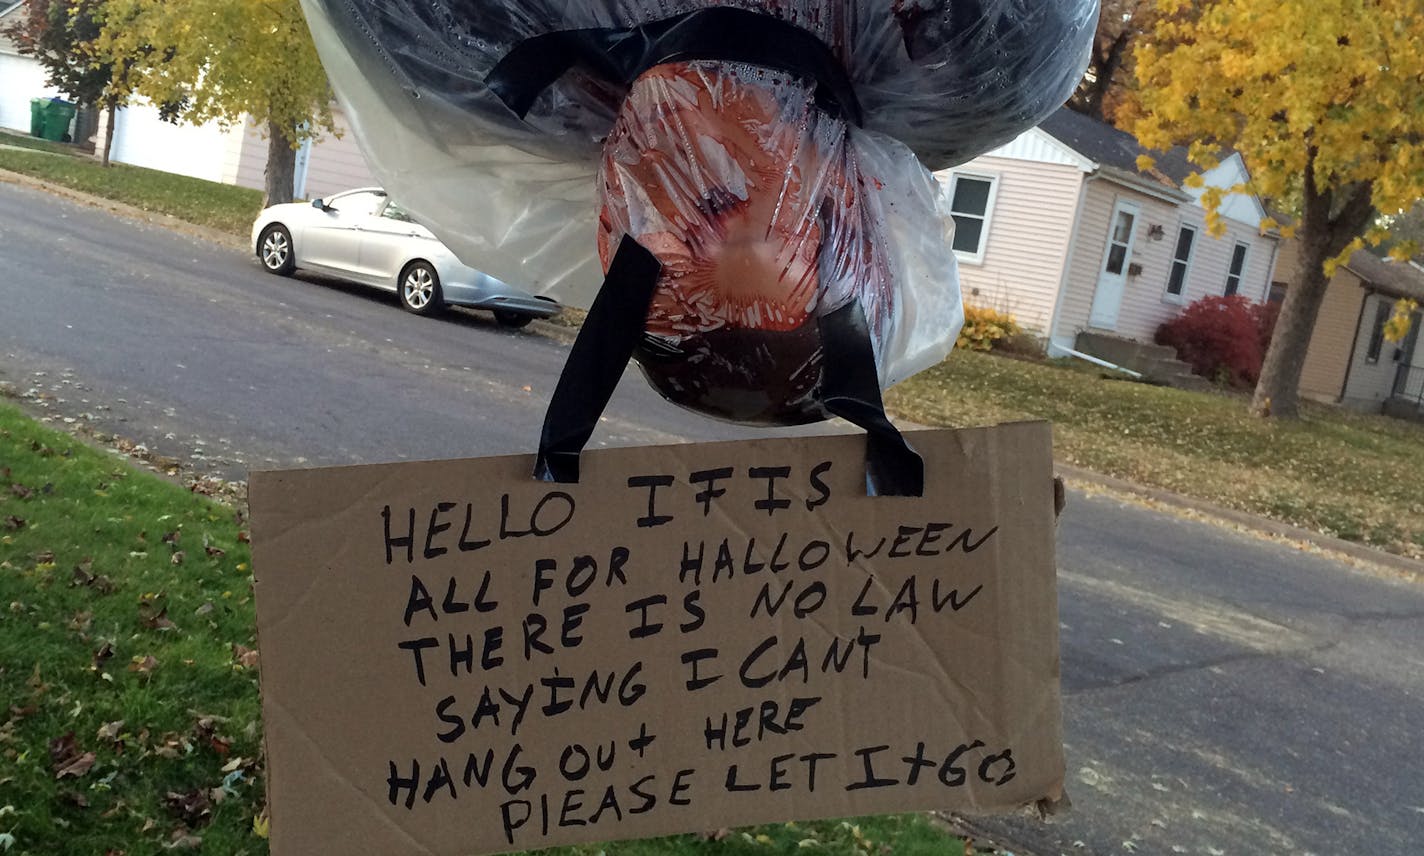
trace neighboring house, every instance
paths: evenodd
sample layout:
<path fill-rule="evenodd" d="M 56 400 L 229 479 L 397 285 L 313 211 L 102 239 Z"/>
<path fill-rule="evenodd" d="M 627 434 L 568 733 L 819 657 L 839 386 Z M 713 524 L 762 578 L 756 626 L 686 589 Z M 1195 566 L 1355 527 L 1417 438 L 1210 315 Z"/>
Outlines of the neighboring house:
<path fill-rule="evenodd" d="M 114 161 L 168 171 L 208 180 L 259 189 L 263 188 L 268 143 L 260 129 L 250 123 L 225 129 L 215 122 L 198 125 L 163 122 L 155 106 L 139 103 L 121 109 L 116 117 L 114 146 L 110 155 Z M 299 198 L 314 198 L 357 187 L 376 184 L 339 108 L 334 115 L 343 136 L 324 135 L 319 141 L 306 143 L 298 150 L 293 194 Z M 97 145 L 103 145 L 101 129 Z"/>
<path fill-rule="evenodd" d="M 1311 338 L 1299 388 L 1303 397 L 1373 412 L 1386 408 L 1401 415 L 1419 415 L 1424 397 L 1424 350 L 1418 347 L 1421 313 L 1415 313 L 1410 333 L 1402 343 L 1386 342 L 1383 329 L 1400 298 L 1412 298 L 1424 306 L 1424 269 L 1415 263 L 1386 261 L 1364 250 L 1356 252 L 1330 281 Z M 1291 240 L 1282 251 L 1281 276 L 1287 282 L 1295 282 L 1298 272 L 1297 243 Z"/>
<path fill-rule="evenodd" d="M 60 95 L 57 89 L 46 85 L 44 68 L 32 57 L 21 55 L 10 40 L 0 34 L 0 128 L 29 133 L 31 116 L 30 101 L 37 96 L 47 98 Z M 25 1 L 11 2 L 0 0 L 0 29 L 27 13 Z"/>
<path fill-rule="evenodd" d="M 1208 234 L 1199 191 L 1182 185 L 1195 170 L 1181 151 L 1147 152 L 1131 135 L 1065 108 L 1006 146 L 938 175 L 947 186 L 956 223 L 955 244 L 966 302 L 1011 312 L 1024 327 L 1048 339 L 1051 354 L 1079 346 L 1081 333 L 1151 343 L 1158 327 L 1191 302 L 1210 295 L 1239 294 L 1258 302 L 1268 298 L 1280 240 L 1259 227 L 1268 214 L 1257 198 L 1230 195 L 1220 208 L 1227 232 L 1219 239 Z M 1230 188 L 1248 177 L 1240 155 L 1232 155 L 1204 176 L 1208 186 Z M 1138 170 L 1138 157 L 1152 155 L 1157 164 L 1146 173 Z"/>

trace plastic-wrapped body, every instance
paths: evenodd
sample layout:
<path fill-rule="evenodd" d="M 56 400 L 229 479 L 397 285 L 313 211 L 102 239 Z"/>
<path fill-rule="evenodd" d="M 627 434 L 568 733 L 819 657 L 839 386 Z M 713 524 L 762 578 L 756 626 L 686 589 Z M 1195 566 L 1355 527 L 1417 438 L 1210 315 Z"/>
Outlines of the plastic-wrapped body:
<path fill-rule="evenodd" d="M 662 21 L 713 7 L 750 10 L 810 33 L 840 62 L 859 102 L 864 131 L 901 141 L 931 170 L 952 166 L 995 148 L 1040 121 L 1067 99 L 1086 65 L 1097 12 L 1095 0 L 735 0 L 302 0 L 326 69 L 377 178 L 466 262 L 510 282 L 580 307 L 590 303 L 602 274 L 591 238 L 597 214 L 595 171 L 631 79 L 658 59 L 634 50 L 615 68 L 584 63 L 542 89 L 522 118 L 490 87 L 490 74 L 516 47 L 552 33 L 609 31 Z M 902 242 L 916 247 L 928 236 L 912 234 Z M 640 40 L 613 37 L 621 49 Z"/>
<path fill-rule="evenodd" d="M 840 414 L 904 447 L 882 413 L 880 390 L 944 358 L 962 325 L 951 217 L 929 166 L 939 168 L 962 162 L 1012 139 L 1062 104 L 1086 65 L 1097 0 L 302 0 L 329 74 L 380 181 L 468 264 L 592 312 L 556 391 L 540 452 L 561 444 L 576 456 L 617 377 L 588 366 L 636 357 L 651 383 L 673 402 L 731 421 L 794 425 Z M 581 387 L 607 387 L 591 400 Z"/>

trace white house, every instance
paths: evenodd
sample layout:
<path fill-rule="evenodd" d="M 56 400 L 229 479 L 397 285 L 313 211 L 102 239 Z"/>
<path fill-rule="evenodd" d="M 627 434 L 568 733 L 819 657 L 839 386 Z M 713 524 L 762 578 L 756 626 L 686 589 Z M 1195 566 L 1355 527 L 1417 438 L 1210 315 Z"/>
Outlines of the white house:
<path fill-rule="evenodd" d="M 113 161 L 168 171 L 214 181 L 259 189 L 263 188 L 267 146 L 261 130 L 250 122 L 225 129 L 214 123 L 199 125 L 169 123 L 161 119 L 156 108 L 145 103 L 122 108 L 116 117 L 114 145 L 111 154 Z M 299 198 L 313 198 L 376 183 L 352 135 L 345 132 L 346 121 L 338 108 L 334 114 L 343 136 L 326 135 L 315 142 L 307 141 L 298 152 L 294 183 L 294 195 Z M 95 144 L 103 146 L 103 128 Z"/>
<path fill-rule="evenodd" d="M 1151 343 L 1157 328 L 1191 302 L 1208 295 L 1241 294 L 1257 302 L 1268 298 L 1279 248 L 1279 237 L 1260 231 L 1267 211 L 1255 197 L 1231 195 L 1221 209 L 1227 233 L 1219 238 L 1208 234 L 1199 192 L 1182 185 L 1195 170 L 1181 150 L 1148 153 L 1131 135 L 1065 108 L 1002 148 L 938 175 L 949 187 L 956 224 L 956 245 L 966 302 L 1010 311 L 1023 326 L 1049 339 L 1050 352 L 1090 345 L 1089 339 L 1115 338 Z M 1204 177 L 1210 186 L 1228 188 L 1245 179 L 1247 173 L 1239 155 L 1233 155 Z M 1138 170 L 1138 157 L 1145 154 L 1155 157 L 1156 166 L 1146 174 Z"/>
<path fill-rule="evenodd" d="M 21 55 L 10 40 L 0 34 L 0 127 L 28 133 L 31 119 L 30 100 L 37 97 L 50 98 L 61 94 L 46 84 L 44 68 L 33 58 Z M 0 28 L 12 23 L 25 12 L 26 3 L 0 0 Z"/>

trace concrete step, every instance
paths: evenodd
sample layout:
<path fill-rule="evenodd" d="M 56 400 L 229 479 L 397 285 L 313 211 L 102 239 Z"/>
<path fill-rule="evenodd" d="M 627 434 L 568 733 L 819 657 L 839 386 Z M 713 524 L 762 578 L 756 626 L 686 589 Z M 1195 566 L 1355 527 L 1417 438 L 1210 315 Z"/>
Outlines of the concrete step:
<path fill-rule="evenodd" d="M 1113 335 L 1088 331 L 1078 334 L 1075 347 L 1080 351 L 1118 365 L 1137 370 L 1136 365 L 1145 365 L 1155 360 L 1176 360 L 1176 354 L 1173 348 L 1149 343 L 1139 342 Z"/>
<path fill-rule="evenodd" d="M 1178 375 L 1192 375 L 1192 366 L 1176 358 L 1168 358 L 1154 359 L 1140 362 L 1133 368 L 1149 379 L 1166 381 Z"/>
<path fill-rule="evenodd" d="M 1203 392 L 1215 390 L 1215 385 L 1208 379 L 1189 372 L 1179 373 L 1163 379 L 1163 383 L 1174 388 Z"/>

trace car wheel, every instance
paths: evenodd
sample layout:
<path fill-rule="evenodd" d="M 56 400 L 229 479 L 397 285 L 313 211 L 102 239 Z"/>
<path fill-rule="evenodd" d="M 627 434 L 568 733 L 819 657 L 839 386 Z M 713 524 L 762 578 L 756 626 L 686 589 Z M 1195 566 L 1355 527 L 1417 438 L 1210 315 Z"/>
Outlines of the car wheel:
<path fill-rule="evenodd" d="M 436 314 L 444 308 L 443 298 L 438 275 L 433 267 L 425 262 L 414 262 L 406 267 L 402 273 L 398 290 L 401 305 L 404 309 L 415 314 L 427 316 Z"/>
<path fill-rule="evenodd" d="M 533 321 L 533 316 L 505 310 L 495 310 L 493 314 L 498 324 L 502 326 L 516 329 L 525 327 Z"/>
<path fill-rule="evenodd" d="M 296 268 L 291 233 L 281 224 L 273 224 L 264 229 L 258 240 L 258 257 L 267 272 L 288 277 Z"/>

